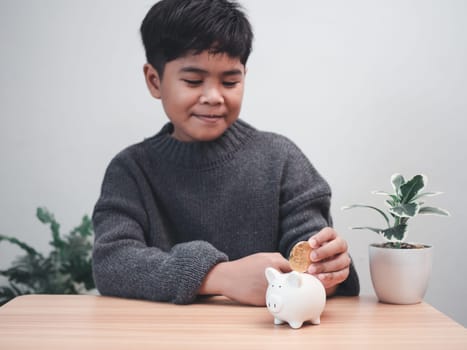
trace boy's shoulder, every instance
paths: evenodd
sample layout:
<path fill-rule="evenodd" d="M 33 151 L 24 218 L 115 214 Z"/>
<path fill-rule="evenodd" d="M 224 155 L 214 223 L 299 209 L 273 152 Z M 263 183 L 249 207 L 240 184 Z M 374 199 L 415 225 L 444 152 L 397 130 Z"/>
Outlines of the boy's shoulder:
<path fill-rule="evenodd" d="M 139 158 L 143 157 L 147 153 L 145 149 L 156 139 L 162 135 L 171 133 L 170 132 L 171 127 L 170 123 L 165 123 L 162 128 L 153 135 L 145 138 L 139 141 L 133 143 L 127 146 L 122 149 L 114 156 L 114 160 L 131 159 Z"/>
<path fill-rule="evenodd" d="M 147 159 L 147 151 L 145 150 L 148 140 L 153 139 L 150 137 L 137 142 L 131 144 L 123 148 L 115 154 L 111 159 L 108 165 L 109 168 L 128 168 L 126 169 L 134 168 L 135 166 L 139 168 L 150 160 Z"/>
<path fill-rule="evenodd" d="M 131 159 L 137 157 L 142 154 L 144 147 L 144 143 L 146 142 L 146 138 L 144 140 L 131 144 L 125 147 L 116 153 L 114 157 L 113 156 L 114 160 L 120 160 Z"/>

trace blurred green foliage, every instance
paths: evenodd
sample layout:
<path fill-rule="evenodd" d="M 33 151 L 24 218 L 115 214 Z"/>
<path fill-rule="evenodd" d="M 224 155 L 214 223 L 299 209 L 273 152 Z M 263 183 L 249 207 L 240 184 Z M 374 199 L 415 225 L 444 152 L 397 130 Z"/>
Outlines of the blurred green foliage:
<path fill-rule="evenodd" d="M 50 226 L 52 238 L 50 244 L 52 248 L 48 256 L 45 256 L 26 243 L 15 238 L 0 234 L 0 242 L 6 241 L 21 248 L 25 253 L 14 260 L 11 267 L 5 270 L 0 270 L 0 275 L 7 278 L 9 285 L 0 287 L 0 306 L 17 296 L 27 294 L 78 294 L 85 293 L 95 288 L 92 273 L 91 257 L 93 232 L 92 223 L 88 216 L 84 216 L 80 224 L 67 235 L 60 235 L 60 224 L 55 220 L 54 215 L 45 208 L 37 208 L 36 216 L 43 223 Z"/>

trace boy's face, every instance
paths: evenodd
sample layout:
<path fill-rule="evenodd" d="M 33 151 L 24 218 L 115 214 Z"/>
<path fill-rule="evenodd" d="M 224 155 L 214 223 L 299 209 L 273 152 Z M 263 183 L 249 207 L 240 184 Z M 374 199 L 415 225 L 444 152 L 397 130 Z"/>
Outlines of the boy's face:
<path fill-rule="evenodd" d="M 221 136 L 229 126 L 237 120 L 240 112 L 244 88 L 245 68 L 238 58 L 232 58 L 225 54 L 209 54 L 206 50 L 197 55 L 191 54 L 166 63 L 162 80 L 155 69 L 149 64 L 144 65 L 144 69 L 147 85 L 153 97 L 161 99 L 165 112 L 174 126 L 173 138 L 184 142 L 213 140 Z"/>

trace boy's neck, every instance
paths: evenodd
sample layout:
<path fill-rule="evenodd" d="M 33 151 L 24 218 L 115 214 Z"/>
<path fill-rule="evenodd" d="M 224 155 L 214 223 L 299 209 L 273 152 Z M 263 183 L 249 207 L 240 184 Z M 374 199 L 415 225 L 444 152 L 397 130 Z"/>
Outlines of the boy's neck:
<path fill-rule="evenodd" d="M 235 152 L 242 148 L 244 144 L 249 141 L 257 130 L 242 120 L 238 120 L 228 128 L 224 134 L 215 140 L 202 142 L 182 142 L 172 137 L 173 126 L 170 122 L 166 124 L 157 135 L 150 139 L 151 148 L 155 151 L 162 157 L 176 164 L 185 168 L 203 168 L 218 165 L 231 158 Z"/>

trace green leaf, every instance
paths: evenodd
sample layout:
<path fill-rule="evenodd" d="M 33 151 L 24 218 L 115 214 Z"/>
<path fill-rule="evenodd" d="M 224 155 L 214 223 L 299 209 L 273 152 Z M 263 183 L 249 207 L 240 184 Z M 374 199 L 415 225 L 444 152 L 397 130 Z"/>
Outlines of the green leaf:
<path fill-rule="evenodd" d="M 387 215 L 381 210 L 378 208 L 372 206 L 366 205 L 355 204 L 355 205 L 346 206 L 341 208 L 341 210 L 346 210 L 354 208 L 367 208 L 372 209 L 376 211 L 381 214 L 384 218 L 389 228 L 390 224 L 389 219 Z"/>
<path fill-rule="evenodd" d="M 426 177 L 423 175 L 416 175 L 410 180 L 404 184 L 400 186 L 401 203 L 407 203 L 411 202 L 418 193 L 420 191 L 424 188 L 425 184 Z"/>
<path fill-rule="evenodd" d="M 383 195 L 388 196 L 391 198 L 390 202 L 389 199 L 387 202 L 397 203 L 399 199 L 400 198 L 396 195 L 383 191 L 373 191 L 372 194 L 379 195 Z"/>
<path fill-rule="evenodd" d="M 46 208 L 43 208 L 39 207 L 36 212 L 36 216 L 41 222 L 45 224 L 49 224 L 52 234 L 52 242 L 50 242 L 51 245 L 55 247 L 59 248 L 63 246 L 64 242 L 60 237 L 60 231 L 59 233 L 60 225 L 55 219 L 53 214 L 49 212 Z"/>
<path fill-rule="evenodd" d="M 85 215 L 82 219 L 82 220 L 81 224 L 72 230 L 71 233 L 72 235 L 77 234 L 81 235 L 83 237 L 91 236 L 93 230 L 92 226 L 92 222 L 89 217 L 90 216 Z"/>
<path fill-rule="evenodd" d="M 429 196 L 436 196 L 444 193 L 442 192 L 423 192 L 425 193 L 421 193 L 417 195 L 413 198 L 413 202 L 414 201 L 422 197 Z"/>
<path fill-rule="evenodd" d="M 26 243 L 19 240 L 17 238 L 0 235 L 0 242 L 3 240 L 7 241 L 15 245 L 16 245 L 22 249 L 28 253 L 26 254 L 32 255 L 43 256 L 33 248 Z"/>
<path fill-rule="evenodd" d="M 0 288 L 0 306 L 4 304 L 19 295 L 20 295 L 14 287 L 10 287 L 5 286 L 1 287 Z"/>
<path fill-rule="evenodd" d="M 357 230 L 369 230 L 379 234 L 382 234 L 384 230 L 384 229 L 369 227 L 353 227 L 350 229 Z"/>
<path fill-rule="evenodd" d="M 393 174 L 391 177 L 391 182 L 393 187 L 396 194 L 399 194 L 400 188 L 405 182 L 405 181 L 404 177 L 400 174 Z"/>
<path fill-rule="evenodd" d="M 447 210 L 439 208 L 433 207 L 423 207 L 419 209 L 419 214 L 430 215 L 435 215 L 450 216 L 450 214 Z"/>
<path fill-rule="evenodd" d="M 385 195 L 393 197 L 391 196 L 394 196 L 390 193 L 383 191 L 375 190 L 377 191 L 373 191 L 370 193 L 377 195 Z"/>
<path fill-rule="evenodd" d="M 48 210 L 44 208 L 37 208 L 36 215 L 41 222 L 50 225 L 53 238 L 52 249 L 47 257 L 40 254 L 33 248 L 15 238 L 0 235 L 0 241 L 5 240 L 17 245 L 27 252 L 14 260 L 11 267 L 5 270 L 0 270 L 0 275 L 7 278 L 9 286 L 0 287 L 0 304 L 7 301 L 16 295 L 29 294 L 63 294 L 78 293 L 83 291 L 83 287 L 89 290 L 95 287 L 92 275 L 92 262 L 91 258 L 93 229 L 91 221 L 88 216 L 84 216 L 80 225 L 68 234 L 60 237 L 59 224 Z"/>
<path fill-rule="evenodd" d="M 417 215 L 419 211 L 420 207 L 417 203 L 409 203 L 405 204 L 401 204 L 397 206 L 388 209 L 388 211 L 396 216 L 401 217 L 413 217 Z"/>
<path fill-rule="evenodd" d="M 385 238 L 389 240 L 393 240 L 395 239 L 399 241 L 403 240 L 407 231 L 407 225 L 405 224 L 402 224 L 383 230 L 382 234 Z"/>
<path fill-rule="evenodd" d="M 352 229 L 359 230 L 369 230 L 377 233 L 384 236 L 387 240 L 391 240 L 390 241 L 395 239 L 399 241 L 402 241 L 407 231 L 407 226 L 406 224 L 402 224 L 397 226 L 386 229 L 382 229 L 370 227 L 352 227 Z"/>
<path fill-rule="evenodd" d="M 42 207 L 38 207 L 36 211 L 36 215 L 37 217 L 42 223 L 47 224 L 51 223 L 51 222 L 55 221 L 53 214 L 50 213 L 47 209 Z"/>

